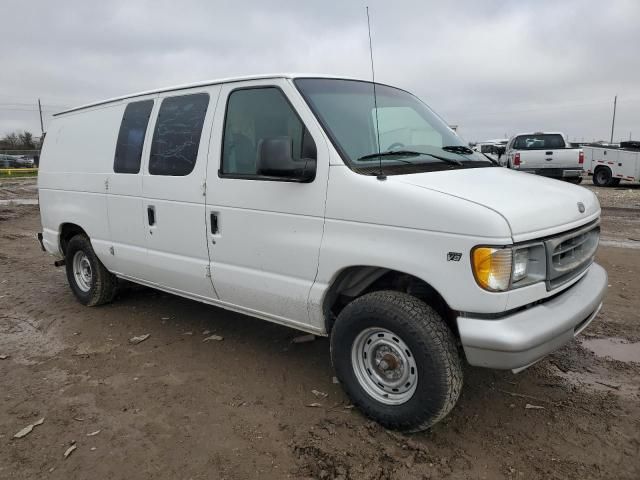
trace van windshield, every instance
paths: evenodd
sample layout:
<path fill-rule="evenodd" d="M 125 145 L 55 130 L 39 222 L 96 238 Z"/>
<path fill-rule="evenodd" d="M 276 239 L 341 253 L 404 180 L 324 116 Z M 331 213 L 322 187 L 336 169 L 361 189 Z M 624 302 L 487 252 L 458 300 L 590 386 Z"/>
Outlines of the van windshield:
<path fill-rule="evenodd" d="M 315 78 L 300 78 L 295 80 L 296 86 L 320 122 L 344 161 L 352 170 L 365 175 L 377 175 L 380 171 L 380 164 L 385 175 L 416 173 L 453 169 L 485 167 L 494 165 L 489 159 L 469 149 L 457 135 L 428 107 L 413 95 L 405 91 L 376 83 L 376 100 L 374 104 L 373 83 L 363 81 Z"/>

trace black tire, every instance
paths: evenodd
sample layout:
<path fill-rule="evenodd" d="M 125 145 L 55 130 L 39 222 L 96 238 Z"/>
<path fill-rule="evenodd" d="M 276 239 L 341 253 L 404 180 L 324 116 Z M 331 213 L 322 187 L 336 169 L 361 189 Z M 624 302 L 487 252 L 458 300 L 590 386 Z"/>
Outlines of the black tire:
<path fill-rule="evenodd" d="M 619 178 L 612 178 L 612 180 L 610 184 L 610 186 L 614 187 L 619 186 L 621 179 Z"/>
<path fill-rule="evenodd" d="M 92 247 L 90 240 L 84 235 L 76 235 L 69 242 L 66 249 L 65 258 L 65 262 L 67 278 L 72 291 L 80 303 L 87 306 L 98 306 L 109 302 L 115 297 L 117 282 L 117 278 L 113 274 L 109 272 L 96 255 Z M 88 263 L 89 273 L 87 276 L 88 280 L 85 281 L 77 276 L 74 270 L 74 261 L 77 253 L 80 259 L 86 259 Z"/>
<path fill-rule="evenodd" d="M 583 179 L 582 177 L 571 177 L 566 179 L 566 181 L 570 183 L 575 184 L 577 185 L 582 183 Z"/>
<path fill-rule="evenodd" d="M 420 300 L 408 294 L 392 291 L 380 291 L 367 294 L 358 298 L 346 306 L 338 316 L 331 334 L 331 355 L 336 374 L 352 403 L 367 416 L 388 428 L 403 431 L 420 431 L 428 428 L 444 418 L 455 405 L 459 397 L 463 383 L 462 364 L 453 334 L 436 311 Z M 412 395 L 403 404 L 390 405 L 379 401 L 367 392 L 355 372 L 358 368 L 352 360 L 352 349 L 360 334 L 369 331 L 373 327 L 390 331 L 395 342 L 403 342 L 409 349 L 417 370 L 416 384 Z"/>
<path fill-rule="evenodd" d="M 593 182 L 596 186 L 606 187 L 612 185 L 612 174 L 611 170 L 607 167 L 600 167 L 595 170 L 592 178 Z"/>

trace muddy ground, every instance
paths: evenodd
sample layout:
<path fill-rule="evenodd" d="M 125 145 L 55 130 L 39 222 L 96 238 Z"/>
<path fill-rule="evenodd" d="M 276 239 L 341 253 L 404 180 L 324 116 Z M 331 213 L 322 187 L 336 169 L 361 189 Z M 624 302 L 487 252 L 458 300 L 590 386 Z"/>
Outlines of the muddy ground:
<path fill-rule="evenodd" d="M 382 479 L 426 478 L 485 479 L 640 479 L 640 342 L 640 306 L 640 187 L 599 191 L 603 209 L 603 243 L 597 259 L 610 272 L 610 287 L 602 312 L 581 338 L 519 375 L 467 367 L 461 401 L 447 418 L 428 432 L 406 436 L 385 430 L 353 410 L 333 378 L 326 338 L 303 344 L 291 344 L 296 331 L 142 287 L 125 287 L 112 305 L 86 309 L 74 300 L 62 269 L 56 269 L 34 240 L 39 224 L 38 207 L 33 205 L 0 205 L 0 359 L 0 438 L 0 478 L 106 479 L 305 478 Z M 34 198 L 33 180 L 0 184 L 0 199 Z M 13 439 L 15 432 L 43 418 L 44 422 L 23 438 Z M 203 342 L 207 331 L 223 336 L 223 341 Z M 130 337 L 149 333 L 148 340 L 132 346 Z M 326 392 L 327 398 L 317 398 L 311 390 Z M 64 453 L 74 444 L 76 448 L 65 458 Z M 618 192 L 632 200 L 614 198 Z"/>

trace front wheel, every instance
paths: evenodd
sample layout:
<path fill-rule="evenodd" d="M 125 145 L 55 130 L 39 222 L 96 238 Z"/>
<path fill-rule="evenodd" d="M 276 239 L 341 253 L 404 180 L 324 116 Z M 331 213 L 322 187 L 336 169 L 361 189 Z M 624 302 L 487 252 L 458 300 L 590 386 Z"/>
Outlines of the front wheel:
<path fill-rule="evenodd" d="M 68 243 L 65 254 L 65 263 L 68 282 L 74 294 L 80 303 L 87 306 L 95 306 L 110 302 L 115 295 L 117 279 L 113 274 L 109 272 L 96 255 L 89 239 L 83 235 L 76 235 Z"/>
<path fill-rule="evenodd" d="M 459 398 L 463 379 L 461 362 L 453 335 L 440 316 L 430 307 L 419 299 L 404 293 L 392 291 L 380 291 L 365 295 L 348 304 L 338 316 L 331 335 L 331 354 L 336 373 L 351 401 L 366 415 L 386 427 L 403 431 L 420 431 L 432 426 L 446 416 L 454 406 Z"/>

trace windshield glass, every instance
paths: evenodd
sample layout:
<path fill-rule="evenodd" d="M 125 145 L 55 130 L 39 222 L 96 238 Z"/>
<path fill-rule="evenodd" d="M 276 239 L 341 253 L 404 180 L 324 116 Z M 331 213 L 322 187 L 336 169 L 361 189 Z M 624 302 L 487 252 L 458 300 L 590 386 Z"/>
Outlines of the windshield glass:
<path fill-rule="evenodd" d="M 456 134 L 434 113 L 416 97 L 405 91 L 384 85 L 376 84 L 376 100 L 374 104 L 373 83 L 353 80 L 303 78 L 295 80 L 295 84 L 326 131 L 345 163 L 356 172 L 371 175 L 379 173 L 381 163 L 385 174 L 401 174 L 462 168 L 486 167 L 493 165 L 486 157 L 470 150 Z"/>

